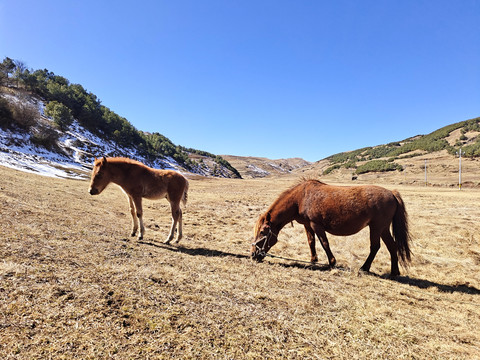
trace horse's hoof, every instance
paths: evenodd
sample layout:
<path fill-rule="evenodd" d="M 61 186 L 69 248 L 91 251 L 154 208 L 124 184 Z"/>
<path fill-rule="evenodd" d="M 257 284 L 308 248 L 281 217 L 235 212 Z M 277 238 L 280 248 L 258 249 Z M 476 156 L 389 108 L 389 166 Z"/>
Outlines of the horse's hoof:
<path fill-rule="evenodd" d="M 164 244 L 169 245 L 171 241 L 171 239 L 166 239 L 168 240 L 164 241 Z"/>
<path fill-rule="evenodd" d="M 376 275 L 373 273 L 369 270 L 363 269 L 365 268 L 360 268 L 358 271 L 358 276 L 367 275 Z"/>
<path fill-rule="evenodd" d="M 139 241 L 143 240 L 143 236 L 139 236 L 138 238 L 138 242 Z"/>

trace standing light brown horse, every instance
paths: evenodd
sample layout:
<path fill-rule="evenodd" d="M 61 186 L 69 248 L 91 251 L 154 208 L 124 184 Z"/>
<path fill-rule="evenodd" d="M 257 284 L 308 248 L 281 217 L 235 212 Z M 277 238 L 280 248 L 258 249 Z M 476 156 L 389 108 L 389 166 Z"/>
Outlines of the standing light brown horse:
<path fill-rule="evenodd" d="M 287 224 L 295 220 L 299 223 L 304 225 L 311 253 L 311 262 L 318 261 L 315 246 L 315 233 L 328 257 L 329 266 L 335 266 L 336 260 L 330 249 L 326 233 L 341 236 L 353 235 L 368 225 L 370 229 L 370 253 L 360 270 L 368 272 L 375 257 L 380 247 L 380 237 L 386 245 L 391 257 L 391 276 L 399 276 L 398 257 L 406 266 L 412 256 L 409 246 L 410 237 L 408 230 L 407 212 L 400 194 L 396 191 L 391 191 L 381 187 L 368 185 L 347 187 L 328 185 L 316 180 L 305 180 L 297 185 L 283 192 L 264 214 L 259 217 L 254 230 L 254 237 L 255 241 L 252 245 L 251 254 L 252 258 L 259 261 L 263 260 L 269 250 L 277 241 L 279 231 Z M 393 238 L 390 230 L 390 223 L 393 229 Z"/>
<path fill-rule="evenodd" d="M 140 224 L 139 240 L 143 239 L 145 230 L 143 222 L 142 198 L 153 199 L 159 199 L 164 197 L 170 202 L 172 217 L 172 223 L 169 235 L 165 243 L 169 243 L 173 239 L 175 230 L 178 222 L 178 231 L 176 242 L 180 241 L 182 237 L 182 211 L 180 207 L 180 201 L 186 204 L 189 185 L 187 179 L 177 172 L 170 170 L 165 170 L 153 169 L 135 160 L 124 158 L 95 158 L 89 190 L 90 195 L 96 195 L 101 193 L 109 183 L 113 182 L 121 187 L 128 197 L 133 226 L 131 236 L 135 236 Z"/>

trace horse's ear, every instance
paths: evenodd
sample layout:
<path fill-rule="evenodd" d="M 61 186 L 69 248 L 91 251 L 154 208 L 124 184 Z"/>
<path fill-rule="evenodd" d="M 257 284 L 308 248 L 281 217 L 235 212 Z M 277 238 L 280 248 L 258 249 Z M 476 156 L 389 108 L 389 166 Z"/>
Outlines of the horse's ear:
<path fill-rule="evenodd" d="M 266 216 L 266 220 L 267 224 L 270 224 L 271 220 L 271 216 L 270 212 L 267 212 Z"/>
<path fill-rule="evenodd" d="M 107 158 L 104 156 L 103 155 L 102 161 L 102 165 L 105 166 L 106 166 L 107 162 Z"/>

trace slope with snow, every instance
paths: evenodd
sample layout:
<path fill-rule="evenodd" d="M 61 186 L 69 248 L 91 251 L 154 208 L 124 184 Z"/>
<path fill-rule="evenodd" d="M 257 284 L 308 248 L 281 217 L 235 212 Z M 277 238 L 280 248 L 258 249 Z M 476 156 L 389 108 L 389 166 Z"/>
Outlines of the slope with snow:
<path fill-rule="evenodd" d="M 47 176 L 63 178 L 76 178 L 83 179 L 88 178 L 92 163 L 95 157 L 106 156 L 121 156 L 133 158 L 155 168 L 164 169 L 173 169 L 183 172 L 188 172 L 172 158 L 158 158 L 153 161 L 147 159 L 141 155 L 133 148 L 122 147 L 110 140 L 103 139 L 80 126 L 77 121 L 73 121 L 68 130 L 63 132 L 55 128 L 51 120 L 44 116 L 44 103 L 36 98 L 11 93 L 2 95 L 10 102 L 21 102 L 37 108 L 39 113 L 39 122 L 29 132 L 0 129 L 0 165 L 24 171 L 31 172 Z M 57 133 L 59 138 L 56 144 L 57 149 L 50 150 L 34 144 L 31 133 L 38 131 L 40 126 L 47 126 Z M 189 171 L 204 176 L 211 176 L 230 177 L 230 171 L 206 158 Z"/>

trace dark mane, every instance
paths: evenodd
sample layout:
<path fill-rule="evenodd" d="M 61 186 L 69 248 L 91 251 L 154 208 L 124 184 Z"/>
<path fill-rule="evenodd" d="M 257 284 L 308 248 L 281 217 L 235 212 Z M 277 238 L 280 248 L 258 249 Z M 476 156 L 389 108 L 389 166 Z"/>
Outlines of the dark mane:
<path fill-rule="evenodd" d="M 315 183 L 319 185 L 327 185 L 327 184 L 317 179 L 313 178 L 301 177 L 298 182 L 282 192 L 276 199 L 268 209 L 265 214 L 271 211 L 271 209 L 277 206 L 280 201 L 281 201 L 296 189 L 301 186 L 305 186 L 309 183 Z"/>
<path fill-rule="evenodd" d="M 314 178 L 302 177 L 297 183 L 293 185 L 289 188 L 281 193 L 278 197 L 278 198 L 282 198 L 285 195 L 289 193 L 293 190 L 300 186 L 303 186 L 307 184 L 308 183 L 316 183 L 319 185 L 327 185 L 327 184 L 319 180 Z"/>

